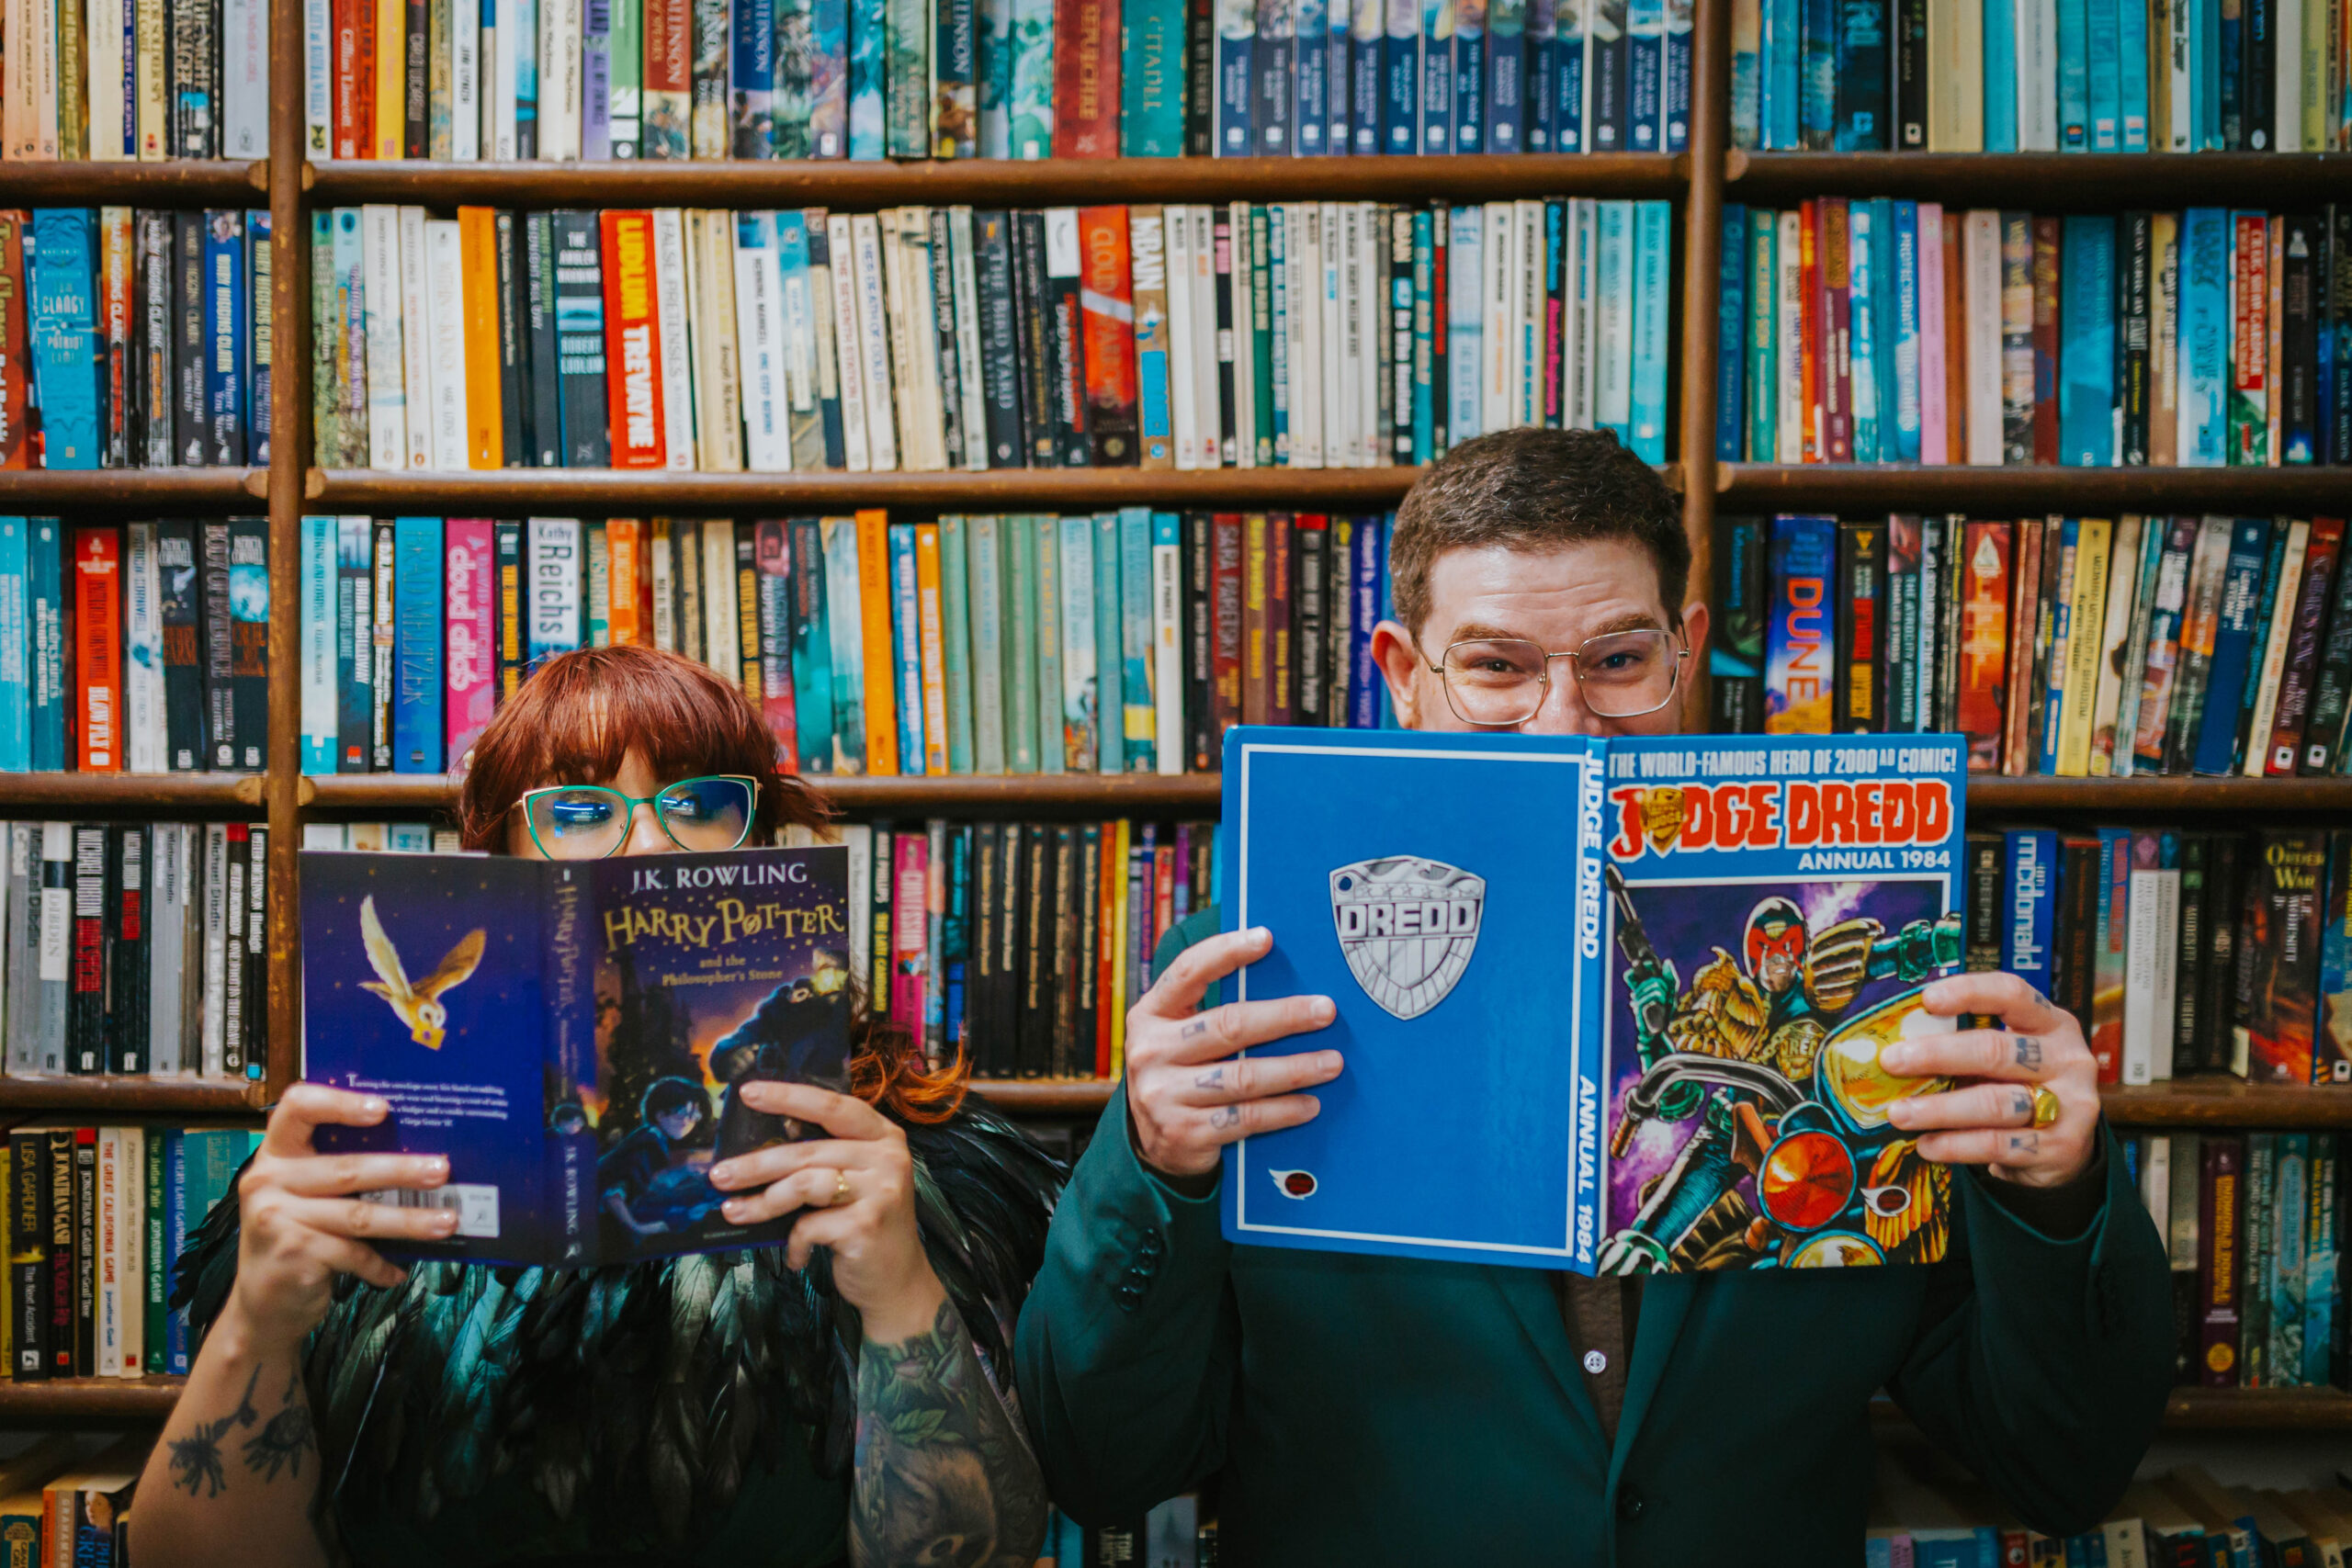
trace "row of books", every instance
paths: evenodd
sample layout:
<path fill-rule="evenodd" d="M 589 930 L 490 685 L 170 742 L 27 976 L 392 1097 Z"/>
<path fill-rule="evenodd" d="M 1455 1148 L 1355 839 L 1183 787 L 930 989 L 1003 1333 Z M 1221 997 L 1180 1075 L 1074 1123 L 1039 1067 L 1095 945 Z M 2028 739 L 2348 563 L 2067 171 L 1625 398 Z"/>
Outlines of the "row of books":
<path fill-rule="evenodd" d="M 268 3 L 261 0 L 10 0 L 0 12 L 0 160 L 266 159 L 268 144 Z"/>
<path fill-rule="evenodd" d="M 1733 0 L 1731 130 L 1735 146 L 1781 151 L 2075 152 L 2079 152 L 2341 151 L 2352 108 L 2346 91 L 2343 0 L 2253 0 L 2222 5 L 2187 0 L 2009 0 L 1982 7 L 1906 0 L 1862 0 L 1821 9 L 1792 0 Z"/>
<path fill-rule="evenodd" d="M 68 1562 L 95 1568 L 122 1568 L 128 1562 L 130 1505 L 154 1438 L 152 1432 L 135 1432 L 116 1438 L 88 1453 L 76 1433 L 58 1432 L 39 1438 L 0 1463 L 0 1541 L 15 1562 L 44 1565 Z"/>
<path fill-rule="evenodd" d="M 367 0 L 308 0 L 306 130 L 312 158 L 483 160 L 1080 158 L 1685 150 L 1690 124 L 1691 5 L 1686 0 L 1602 0 L 1592 7 L 1544 0 L 625 0 L 608 6 L 493 1 L 480 10 Z"/>
<path fill-rule="evenodd" d="M 653 646 L 699 660 L 740 684 L 765 714 L 786 762 L 807 773 L 915 774 L 1214 772 L 1224 729 L 1237 722 L 1379 728 L 1386 721 L 1385 686 L 1371 659 L 1371 630 L 1386 612 L 1386 515 L 1174 513 L 1135 508 L 1085 516 L 944 516 L 934 523 L 893 524 L 878 510 L 842 519 L 741 520 L 304 518 L 300 664 L 305 773 L 450 771 L 537 660 L 581 646 Z"/>
<path fill-rule="evenodd" d="M 170 1276 L 187 1233 L 200 1224 L 260 1139 L 258 1128 L 159 1123 L 94 1124 L 70 1117 L 17 1121 L 6 1133 L 6 1267 L 8 1284 L 4 1325 L 6 1359 L 15 1380 L 187 1374 L 190 1358 L 185 1319 L 166 1307 Z"/>
<path fill-rule="evenodd" d="M 1730 461 L 2197 467 L 2352 464 L 2352 206 L 2287 216 L 2218 209 L 2058 216 L 1983 209 L 1962 213 L 1906 200 L 1825 197 L 1785 211 L 1728 207 L 1724 230 L 1716 455 Z"/>
<path fill-rule="evenodd" d="M 1864 1544 L 1866 1568 L 1969 1568 L 2006 1563 L 2056 1568 L 2106 1563 L 2110 1568 L 2200 1568 L 2204 1564 L 2335 1564 L 2352 1545 L 2352 1492 L 2342 1484 L 2290 1490 L 2222 1485 L 2199 1466 L 2181 1466 L 2152 1480 L 2133 1483 L 2099 1527 L 2075 1536 L 2055 1539 L 2027 1529 L 1984 1487 L 1952 1462 L 1923 1448 L 1903 1452 L 1881 1446 Z"/>
<path fill-rule="evenodd" d="M 237 1080 L 260 1077 L 266 1058 L 266 828 L 257 823 L 0 823 L 7 857 L 4 899 L 0 903 L 0 1033 L 9 1076 L 153 1074 Z"/>
<path fill-rule="evenodd" d="M 269 576 L 266 519 L 246 518 L 66 525 L 57 518 L 0 517 L 0 773 L 261 771 L 267 754 Z"/>
<path fill-rule="evenodd" d="M 2345 721 L 2352 683 L 2352 575 L 2341 570 L 2344 520 L 2163 515 L 1990 521 L 1898 514 L 1882 523 L 1783 514 L 1771 519 L 1722 518 L 1717 525 L 1713 728 L 1761 733 L 1967 732 L 1972 771 L 2070 777 L 2155 774 L 2316 776 L 2347 772 Z"/>
<path fill-rule="evenodd" d="M 2340 1265 L 2346 1219 L 2341 1134 L 2328 1131 L 2141 1134 L 2123 1141 L 2128 1168 L 2166 1246 L 2173 1283 L 2177 1384 L 2228 1388 L 2352 1387 Z"/>
<path fill-rule="evenodd" d="M 1671 224 L 1668 203 L 1558 198 L 1422 209 L 1351 201 L 987 211 L 911 206 L 872 214 L 681 209 L 528 211 L 465 208 L 446 220 L 419 207 L 350 207 L 313 214 L 314 427 L 322 467 L 424 469 L 538 467 L 849 472 L 1098 466 L 1341 468 L 1429 462 L 1479 432 L 1528 424 L 1610 429 L 1647 461 L 1664 460 Z"/>
<path fill-rule="evenodd" d="M 270 215 L 266 209 L 159 210 L 104 207 L 0 210 L 0 468 L 74 469 L 260 465 L 269 462 L 272 342 L 266 301 L 271 288 Z"/>

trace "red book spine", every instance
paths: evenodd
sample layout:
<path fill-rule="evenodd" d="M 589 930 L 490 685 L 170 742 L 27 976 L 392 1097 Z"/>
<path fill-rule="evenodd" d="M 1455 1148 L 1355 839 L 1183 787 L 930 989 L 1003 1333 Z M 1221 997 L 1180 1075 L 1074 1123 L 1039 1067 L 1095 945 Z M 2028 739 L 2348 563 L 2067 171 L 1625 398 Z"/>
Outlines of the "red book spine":
<path fill-rule="evenodd" d="M 1297 676 L 1295 637 L 1293 620 L 1294 590 L 1292 582 L 1295 555 L 1292 517 L 1286 513 L 1272 513 L 1266 518 L 1265 608 L 1271 690 L 1267 722 L 1283 726 L 1293 722 Z"/>
<path fill-rule="evenodd" d="M 1055 118 L 1051 150 L 1056 158 L 1112 158 L 1120 155 L 1122 14 L 1118 0 L 1055 0 L 1053 40 Z"/>
<path fill-rule="evenodd" d="M 373 0 L 332 0 L 331 17 L 334 33 L 334 77 L 332 96 L 333 140 L 335 158 L 353 159 L 368 157 L 372 148 L 373 118 Z"/>
<path fill-rule="evenodd" d="M 692 0 L 645 0 L 642 29 L 644 43 L 643 73 L 646 92 L 673 94 L 683 98 L 692 93 Z"/>
<path fill-rule="evenodd" d="M 1823 363 L 1821 370 L 1826 461 L 1852 461 L 1850 304 L 1849 264 L 1849 208 L 1845 198 L 1823 198 L 1819 204 L 1819 275 L 1821 290 Z"/>
<path fill-rule="evenodd" d="M 2060 256 L 2063 241 L 2062 223 L 2056 216 L 2035 217 L 2031 224 L 2032 335 L 2034 371 L 2034 406 L 2032 428 L 2032 460 L 2038 465 L 2056 465 L 2059 461 L 2059 405 L 2058 389 Z"/>
<path fill-rule="evenodd" d="M 131 209 L 126 207 L 107 207 L 98 209 L 100 264 L 98 281 L 106 356 L 101 373 L 107 392 L 100 440 L 105 466 L 130 467 L 130 414 L 133 382 L 130 375 L 132 265 Z"/>
<path fill-rule="evenodd" d="M 1241 721 L 1242 624 L 1242 518 L 1238 514 L 1214 514 L 1211 524 L 1212 688 L 1216 732 L 1220 745 L 1225 730 Z"/>
<path fill-rule="evenodd" d="M 2020 519 L 2012 552 L 2012 592 L 2008 624 L 2007 691 L 2000 772 L 2015 777 L 2025 773 L 2029 751 L 2027 732 L 2033 677 L 2033 629 L 2039 614 L 2043 525 L 2041 519 Z"/>
<path fill-rule="evenodd" d="M 651 213 L 644 210 L 605 210 L 600 219 L 607 378 L 613 389 L 607 400 L 611 461 L 615 468 L 660 468 L 665 466 L 663 393 L 658 365 L 658 313 L 653 277 Z"/>
<path fill-rule="evenodd" d="M 29 366 L 27 281 L 24 249 L 29 228 L 29 213 L 21 209 L 0 209 L 0 469 L 24 469 L 30 465 L 30 446 L 27 439 Z"/>
<path fill-rule="evenodd" d="M 74 682 L 78 690 L 79 771 L 113 773 L 122 768 L 119 537 L 114 526 L 77 527 L 74 541 Z"/>
<path fill-rule="evenodd" d="M 2303 578 L 2301 584 L 2284 674 L 2278 695 L 2266 772 L 2275 776 L 2294 774 L 2317 674 L 2331 587 L 2339 566 L 2344 529 L 2343 519 L 2321 517 L 2312 520 Z"/>
<path fill-rule="evenodd" d="M 1156 954 L 1159 942 L 1173 920 L 1173 903 L 1177 863 L 1175 844 L 1159 844 L 1154 850 L 1154 894 L 1151 921 L 1143 944 L 1144 969 L 1143 983 L 1147 989 L 1152 982 L 1151 959 Z"/>
<path fill-rule="evenodd" d="M 892 896 L 890 908 L 889 996 L 888 1017 L 920 1041 L 923 1033 L 927 981 L 928 905 L 928 839 L 922 831 L 902 831 L 893 835 Z"/>
<path fill-rule="evenodd" d="M 1970 737 L 1968 769 L 1992 773 L 1998 768 L 2005 728 L 2006 670 L 2012 553 L 2010 524 L 2003 522 L 1972 522 L 1965 525 L 1961 562 L 1961 637 L 1957 726 Z"/>
<path fill-rule="evenodd" d="M 449 518 L 445 526 L 445 693 L 446 755 L 452 770 L 458 768 L 492 716 L 497 695 L 497 587 L 493 527 L 490 520 Z"/>
<path fill-rule="evenodd" d="M 2229 421 L 2227 461 L 2233 465 L 2263 465 L 2267 424 L 2262 412 L 2266 388 L 2268 223 L 2259 213 L 2240 216 L 2235 223 L 2233 254 L 2233 338 L 2230 361 L 2233 392 Z"/>
<path fill-rule="evenodd" d="M 1134 466 L 1138 461 L 1138 376 L 1135 352 L 1127 211 L 1123 205 L 1080 209 L 1079 220 L 1081 252 L 1080 299 L 1082 303 L 1084 388 L 1090 452 L 1094 466 Z"/>
<path fill-rule="evenodd" d="M 2200 1143 L 2199 1260 L 2200 1371 L 2205 1387 L 2233 1387 L 2238 1384 L 2240 1309 L 2243 1266 L 2241 1242 L 2243 1144 L 2237 1137 L 2207 1135 Z"/>

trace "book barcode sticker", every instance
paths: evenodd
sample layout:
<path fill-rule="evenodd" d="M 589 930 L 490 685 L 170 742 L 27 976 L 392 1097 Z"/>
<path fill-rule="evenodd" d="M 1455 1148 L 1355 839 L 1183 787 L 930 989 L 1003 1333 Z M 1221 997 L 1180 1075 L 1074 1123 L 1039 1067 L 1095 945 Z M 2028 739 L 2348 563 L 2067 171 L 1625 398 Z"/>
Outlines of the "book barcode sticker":
<path fill-rule="evenodd" d="M 357 1195 L 364 1201 L 401 1208 L 455 1210 L 458 1216 L 457 1233 L 458 1236 L 496 1239 L 499 1234 L 498 1188 L 488 1184 L 450 1183 L 435 1190 L 378 1190 Z"/>

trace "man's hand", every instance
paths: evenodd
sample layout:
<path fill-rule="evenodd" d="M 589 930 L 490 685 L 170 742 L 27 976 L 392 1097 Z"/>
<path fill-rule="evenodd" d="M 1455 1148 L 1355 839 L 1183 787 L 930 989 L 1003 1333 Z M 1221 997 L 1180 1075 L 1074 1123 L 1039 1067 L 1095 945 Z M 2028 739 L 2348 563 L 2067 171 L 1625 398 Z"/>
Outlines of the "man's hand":
<path fill-rule="evenodd" d="M 1294 1091 L 1329 1082 L 1341 1071 L 1341 1058 L 1336 1050 L 1235 1060 L 1234 1052 L 1329 1025 L 1337 1014 L 1331 999 L 1319 996 L 1235 1003 L 1196 1012 L 1208 986 L 1245 964 L 1264 957 L 1273 945 L 1271 931 L 1259 928 L 1213 936 L 1183 952 L 1129 1011 L 1125 1038 L 1125 1081 L 1130 1125 L 1141 1158 L 1162 1175 L 1179 1178 L 1203 1177 L 1217 1169 L 1222 1146 L 1241 1137 L 1304 1123 L 1319 1112 L 1319 1101 Z"/>
<path fill-rule="evenodd" d="M 2100 1113 L 2096 1066 L 2076 1020 L 2013 975 L 1989 972 L 1950 976 L 1928 985 L 1922 995 L 1928 1011 L 1942 1017 L 1976 1012 L 1998 1017 L 2004 1027 L 1916 1038 L 1888 1046 L 1880 1058 L 1886 1070 L 1905 1076 L 1950 1077 L 1962 1080 L 1962 1087 L 1897 1101 L 1889 1118 L 1901 1130 L 1922 1133 L 1917 1148 L 1924 1157 L 1950 1164 L 1984 1165 L 1993 1177 L 2028 1186 L 2056 1187 L 2075 1179 L 2090 1162 Z M 2061 1112 L 2053 1124 L 2032 1126 L 2036 1084 L 2046 1086 L 2058 1099 Z"/>

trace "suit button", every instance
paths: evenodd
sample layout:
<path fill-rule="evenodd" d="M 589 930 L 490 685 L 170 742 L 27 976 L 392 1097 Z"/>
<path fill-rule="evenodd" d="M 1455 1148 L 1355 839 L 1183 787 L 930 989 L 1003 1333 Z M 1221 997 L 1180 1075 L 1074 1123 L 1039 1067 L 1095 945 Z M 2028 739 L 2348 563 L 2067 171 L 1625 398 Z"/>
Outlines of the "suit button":
<path fill-rule="evenodd" d="M 1130 1282 L 1121 1285 L 1114 1292 L 1114 1296 L 1122 1308 L 1131 1313 L 1138 1309 L 1143 1297 L 1143 1291 L 1137 1284 Z"/>
<path fill-rule="evenodd" d="M 1637 1490 L 1630 1486 L 1621 1486 L 1617 1496 L 1616 1510 L 1620 1519 L 1629 1522 L 1636 1520 L 1645 1513 L 1646 1506 L 1645 1500 Z"/>
<path fill-rule="evenodd" d="M 1131 1278 L 1138 1281 L 1149 1280 L 1157 1272 L 1157 1259 L 1149 1254 L 1145 1254 L 1137 1258 L 1128 1271 Z"/>

